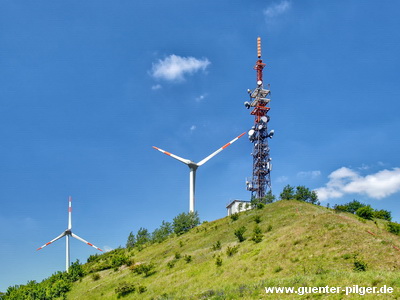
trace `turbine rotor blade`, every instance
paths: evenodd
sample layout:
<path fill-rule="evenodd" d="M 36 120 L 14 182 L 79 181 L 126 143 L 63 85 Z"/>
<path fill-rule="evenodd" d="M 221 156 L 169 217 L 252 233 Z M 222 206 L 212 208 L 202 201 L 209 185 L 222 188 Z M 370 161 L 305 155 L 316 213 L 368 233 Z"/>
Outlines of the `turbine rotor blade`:
<path fill-rule="evenodd" d="M 73 237 L 92 247 L 93 247 L 98 250 L 102 252 L 103 252 L 103 250 L 92 244 L 88 242 L 80 237 L 73 233 L 71 233 L 72 237 Z"/>
<path fill-rule="evenodd" d="M 178 156 L 166 151 L 154 146 L 153 147 L 153 148 L 173 158 L 174 158 L 179 161 L 187 165 L 191 162 L 190 160 L 182 158 Z"/>
<path fill-rule="evenodd" d="M 73 197 L 69 196 L 69 200 L 68 215 L 68 229 L 71 229 L 72 227 L 72 215 L 71 217 L 72 213 L 72 198 Z"/>
<path fill-rule="evenodd" d="M 64 232 L 49 242 L 38 248 L 37 250 L 40 250 L 54 242 L 59 239 L 65 236 L 66 234 L 66 232 Z"/>
<path fill-rule="evenodd" d="M 245 132 L 235 138 L 231 141 L 226 144 L 211 154 L 196 164 L 199 166 L 203 165 L 206 162 L 223 150 L 229 146 L 244 135 L 247 132 Z"/>

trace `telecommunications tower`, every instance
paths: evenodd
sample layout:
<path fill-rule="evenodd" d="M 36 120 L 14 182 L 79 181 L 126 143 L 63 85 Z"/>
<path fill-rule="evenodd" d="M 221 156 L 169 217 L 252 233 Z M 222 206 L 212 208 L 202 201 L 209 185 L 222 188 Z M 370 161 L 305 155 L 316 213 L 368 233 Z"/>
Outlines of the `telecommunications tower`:
<path fill-rule="evenodd" d="M 253 156 L 253 172 L 251 181 L 246 180 L 247 190 L 251 191 L 251 199 L 262 198 L 271 190 L 271 184 L 270 173 L 272 169 L 272 165 L 270 155 L 270 149 L 268 143 L 268 139 L 274 135 L 274 130 L 268 131 L 268 123 L 270 119 L 268 113 L 270 109 L 269 105 L 270 101 L 269 97 L 270 93 L 269 86 L 268 89 L 264 89 L 263 82 L 263 70 L 266 64 L 262 62 L 261 55 L 261 38 L 257 37 L 257 53 L 258 59 L 254 68 L 256 70 L 257 78 L 256 82 L 257 86 L 253 91 L 249 90 L 250 101 L 244 103 L 245 107 L 248 109 L 252 108 L 251 113 L 254 117 L 254 124 L 248 133 L 249 139 L 253 144 L 253 151 L 251 155 Z"/>

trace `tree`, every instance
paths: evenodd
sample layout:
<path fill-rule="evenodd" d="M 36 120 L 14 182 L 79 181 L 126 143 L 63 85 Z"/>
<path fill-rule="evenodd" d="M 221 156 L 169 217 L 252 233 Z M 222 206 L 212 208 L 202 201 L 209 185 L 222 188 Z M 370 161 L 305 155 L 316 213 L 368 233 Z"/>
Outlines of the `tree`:
<path fill-rule="evenodd" d="M 280 199 L 283 200 L 288 200 L 293 199 L 295 198 L 294 193 L 294 188 L 292 186 L 288 185 L 286 185 L 283 190 L 281 194 L 280 195 Z"/>
<path fill-rule="evenodd" d="M 356 212 L 356 215 L 364 219 L 370 220 L 372 219 L 374 215 L 374 211 L 370 205 L 359 208 Z"/>
<path fill-rule="evenodd" d="M 136 246 L 141 246 L 148 242 L 150 239 L 150 235 L 147 229 L 141 227 L 138 231 L 136 237 Z"/>
<path fill-rule="evenodd" d="M 168 238 L 168 237 L 173 231 L 171 223 L 169 222 L 162 221 L 162 222 L 161 226 L 153 231 L 152 236 L 152 242 L 156 243 L 156 242 L 160 243 Z"/>
<path fill-rule="evenodd" d="M 130 233 L 127 240 L 126 247 L 127 248 L 133 248 L 135 246 L 136 242 L 135 236 L 134 236 L 133 232 L 130 232 Z"/>
<path fill-rule="evenodd" d="M 200 224 L 200 220 L 197 212 L 190 212 L 188 213 L 182 213 L 177 216 L 173 219 L 173 225 L 172 225 L 174 232 L 178 235 L 180 235 L 186 232 Z"/>
<path fill-rule="evenodd" d="M 273 195 L 271 190 L 269 190 L 265 196 L 261 198 L 253 198 L 251 201 L 252 208 L 253 207 L 260 209 L 264 207 L 267 204 L 271 203 L 275 201 L 275 196 Z"/>
<path fill-rule="evenodd" d="M 241 227 L 236 230 L 235 229 L 234 235 L 238 238 L 239 242 L 243 242 L 246 238 L 244 236 L 244 232 L 247 230 L 246 227 L 243 226 Z"/>
<path fill-rule="evenodd" d="M 374 218 L 382 219 L 384 220 L 391 221 L 391 213 L 390 211 L 382 210 L 375 210 L 374 213 Z"/>
<path fill-rule="evenodd" d="M 366 206 L 366 205 L 354 199 L 350 202 L 344 205 L 348 207 L 347 208 L 346 211 L 351 213 L 354 214 L 356 213 L 358 209 Z"/>
<path fill-rule="evenodd" d="M 318 200 L 318 197 L 316 192 L 314 191 L 312 191 L 308 188 L 304 186 L 297 186 L 296 188 L 296 192 L 294 196 L 295 199 L 301 201 L 308 202 L 314 204 L 316 204 Z"/>

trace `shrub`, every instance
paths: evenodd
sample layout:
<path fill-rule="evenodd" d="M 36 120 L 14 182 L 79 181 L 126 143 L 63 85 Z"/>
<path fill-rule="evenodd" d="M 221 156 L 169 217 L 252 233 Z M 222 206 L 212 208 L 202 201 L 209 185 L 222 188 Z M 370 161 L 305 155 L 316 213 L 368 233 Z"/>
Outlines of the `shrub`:
<path fill-rule="evenodd" d="M 170 268 L 170 269 L 174 267 L 175 265 L 175 261 L 169 261 L 167 264 L 168 268 Z"/>
<path fill-rule="evenodd" d="M 374 210 L 369 206 L 370 205 L 362 207 L 358 209 L 357 208 L 356 215 L 359 216 L 361 218 L 368 220 L 372 220 L 372 219 L 374 215 Z"/>
<path fill-rule="evenodd" d="M 138 291 L 140 294 L 146 292 L 147 291 L 147 287 L 142 285 L 138 287 Z"/>
<path fill-rule="evenodd" d="M 230 217 L 232 221 L 235 221 L 239 219 L 239 214 L 237 213 L 233 213 L 235 214 L 231 214 Z"/>
<path fill-rule="evenodd" d="M 266 232 L 270 232 L 272 230 L 272 226 L 270 223 L 267 227 Z"/>
<path fill-rule="evenodd" d="M 218 255 L 216 258 L 216 259 L 215 263 L 217 267 L 223 266 L 222 265 L 222 258 Z"/>
<path fill-rule="evenodd" d="M 212 250 L 214 251 L 222 249 L 221 248 L 221 242 L 219 240 L 212 246 Z"/>
<path fill-rule="evenodd" d="M 391 233 L 398 235 L 400 235 L 400 224 L 393 222 L 388 222 L 386 226 L 387 231 L 389 231 Z"/>
<path fill-rule="evenodd" d="M 100 275 L 97 273 L 93 273 L 92 276 L 91 275 L 93 281 L 96 281 L 100 279 Z"/>
<path fill-rule="evenodd" d="M 236 230 L 235 229 L 234 235 L 238 238 L 239 242 L 243 242 L 246 238 L 244 236 L 244 232 L 247 230 L 246 227 L 243 226 L 241 227 Z"/>
<path fill-rule="evenodd" d="M 151 263 L 145 264 L 147 263 L 143 263 L 135 266 L 134 265 L 133 272 L 134 272 L 140 275 L 140 274 L 144 274 L 146 278 L 147 277 L 154 274 L 155 272 L 154 267 L 155 269 L 155 265 Z"/>
<path fill-rule="evenodd" d="M 226 252 L 227 256 L 229 256 L 229 257 L 234 255 L 234 254 L 238 252 L 239 245 L 237 245 L 232 247 L 228 246 Z"/>
<path fill-rule="evenodd" d="M 275 268 L 274 271 L 276 273 L 277 273 L 283 270 L 284 269 L 280 266 L 279 266 Z"/>
<path fill-rule="evenodd" d="M 257 225 L 256 225 L 253 231 L 253 235 L 252 240 L 256 243 L 258 243 L 262 241 L 263 237 L 261 228 Z"/>
<path fill-rule="evenodd" d="M 116 293 L 118 298 L 125 296 L 135 291 L 136 289 L 134 284 L 130 284 L 125 282 L 121 282 L 118 287 L 115 289 L 115 293 Z"/>
<path fill-rule="evenodd" d="M 190 263 L 192 260 L 192 256 L 190 255 L 186 255 L 185 254 L 184 259 L 186 262 L 186 263 Z"/>
<path fill-rule="evenodd" d="M 255 217 L 254 215 L 254 219 L 255 223 L 259 224 L 261 221 L 261 216 L 260 215 L 256 215 Z"/>
<path fill-rule="evenodd" d="M 359 272 L 368 270 L 367 269 L 367 264 L 364 262 L 360 260 L 356 259 L 355 259 L 354 263 L 353 270 Z"/>
<path fill-rule="evenodd" d="M 175 259 L 177 260 L 181 258 L 181 254 L 178 252 L 176 252 L 175 255 Z"/>
<path fill-rule="evenodd" d="M 374 218 L 382 219 L 384 220 L 391 221 L 391 212 L 384 210 L 375 210 L 374 213 Z"/>

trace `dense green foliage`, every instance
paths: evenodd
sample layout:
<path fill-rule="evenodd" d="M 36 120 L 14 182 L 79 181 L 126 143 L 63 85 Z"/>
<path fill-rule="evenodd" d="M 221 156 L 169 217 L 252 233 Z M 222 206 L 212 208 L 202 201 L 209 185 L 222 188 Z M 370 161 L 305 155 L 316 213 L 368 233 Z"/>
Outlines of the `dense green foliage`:
<path fill-rule="evenodd" d="M 370 220 L 374 218 L 382 219 L 384 220 L 391 221 L 391 214 L 389 211 L 383 210 L 375 210 L 370 206 L 362 203 L 356 200 L 351 201 L 351 202 L 340 205 L 334 205 L 334 209 L 337 211 L 350 212 L 348 213 L 356 214 L 360 217 L 364 219 Z"/>
<path fill-rule="evenodd" d="M 18 285 L 9 287 L 6 292 L 1 299 L 14 300 L 20 300 L 24 299 L 31 300 L 48 300 L 55 299 L 59 297 L 64 297 L 69 290 L 71 289 L 72 283 L 83 277 L 85 274 L 81 265 L 78 260 L 76 262 L 72 263 L 69 269 L 69 272 L 58 272 L 54 274 L 47 279 L 43 280 L 40 284 L 35 281 L 30 281 L 25 285 Z"/>
<path fill-rule="evenodd" d="M 200 224 L 200 220 L 197 212 L 191 212 L 187 213 L 182 213 L 177 216 L 173 219 L 173 229 L 175 233 L 175 234 L 180 235 L 186 232 Z"/>

